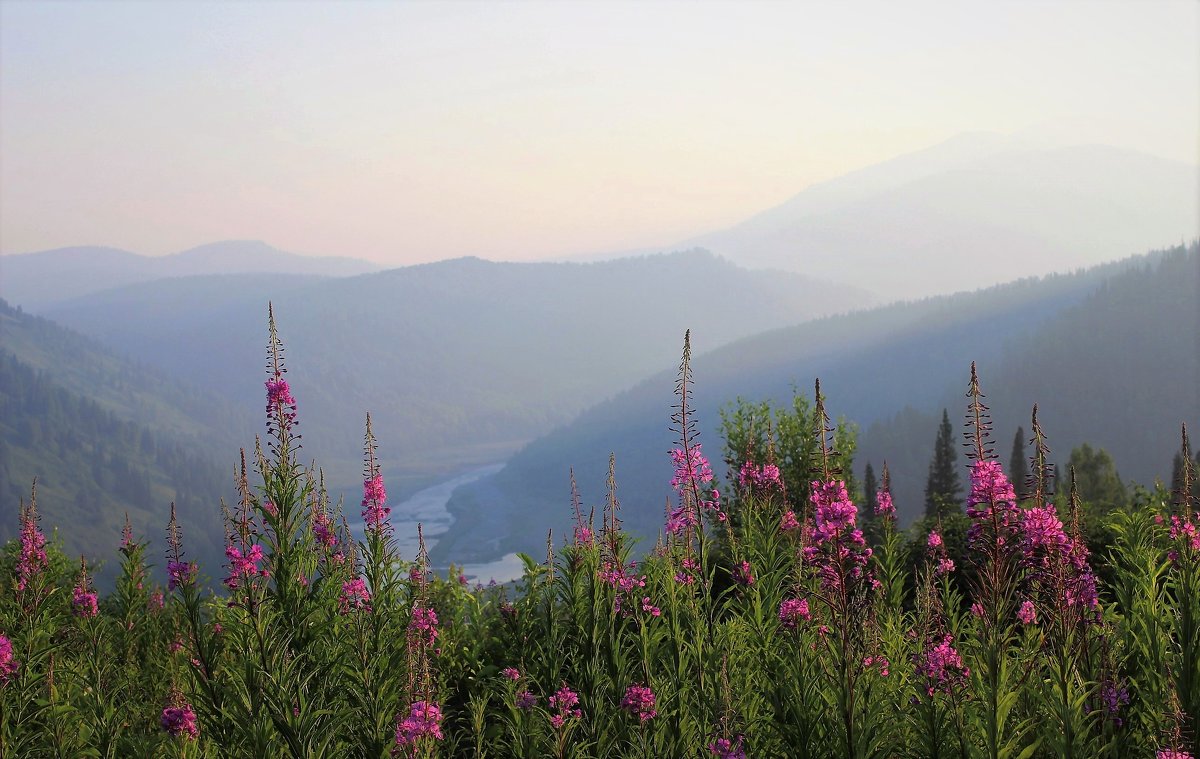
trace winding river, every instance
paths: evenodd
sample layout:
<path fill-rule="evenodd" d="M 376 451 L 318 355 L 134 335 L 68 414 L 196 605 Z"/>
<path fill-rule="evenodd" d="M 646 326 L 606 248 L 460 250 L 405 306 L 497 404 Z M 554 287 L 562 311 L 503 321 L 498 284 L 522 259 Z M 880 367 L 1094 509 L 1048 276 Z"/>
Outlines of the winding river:
<path fill-rule="evenodd" d="M 411 559 L 418 551 L 417 524 L 421 523 L 427 547 L 432 549 L 440 536 L 448 530 L 453 520 L 446 507 L 451 496 L 458 487 L 497 473 L 504 467 L 502 462 L 472 470 L 419 491 L 392 508 L 391 516 L 398 549 L 402 558 Z M 463 572 L 469 580 L 486 583 L 492 580 L 502 583 L 519 578 L 523 571 L 523 564 L 515 554 L 509 554 L 492 562 L 464 565 Z M 355 536 L 362 538 L 364 523 L 359 521 L 349 525 Z M 444 572 L 446 567 L 435 567 L 435 571 Z"/>

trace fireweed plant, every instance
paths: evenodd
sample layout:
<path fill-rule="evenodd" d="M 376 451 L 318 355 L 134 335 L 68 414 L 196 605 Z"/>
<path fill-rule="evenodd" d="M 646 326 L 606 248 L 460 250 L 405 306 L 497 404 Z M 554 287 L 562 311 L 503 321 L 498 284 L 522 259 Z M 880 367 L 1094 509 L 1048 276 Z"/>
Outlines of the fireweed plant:
<path fill-rule="evenodd" d="M 820 388 L 781 407 L 739 400 L 722 412 L 723 480 L 705 454 L 694 415 L 690 333 L 685 337 L 670 425 L 678 441 L 664 456 L 674 474 L 662 486 L 664 528 L 654 545 L 638 545 L 623 527 L 615 456 L 596 501 L 585 500 L 572 473 L 563 496 L 575 522 L 566 536 L 548 535 L 544 560 L 523 556 L 525 574 L 516 584 L 477 586 L 452 568 L 444 578 L 431 573 L 420 526 L 417 556 L 399 556 L 375 430 L 366 417 L 362 498 L 357 507 L 331 501 L 320 469 L 301 460 L 301 403 L 290 386 L 273 311 L 268 312 L 265 436 L 238 457 L 235 500 L 218 506 L 225 523 L 225 564 L 201 569 L 190 557 L 172 506 L 164 562 L 151 566 L 149 543 L 126 524 L 117 547 L 121 571 L 114 591 L 101 599 L 92 582 L 93 565 L 68 559 L 39 519 L 36 487 L 19 505 L 19 533 L 0 558 L 0 757 L 677 757 L 681 759 L 763 757 L 1146 757 L 1184 759 L 1200 754 L 1200 525 L 1188 431 L 1183 430 L 1178 491 L 1138 489 L 1130 505 L 1103 517 L 1107 545 L 1085 542 L 1085 504 L 1073 482 L 1055 494 L 1047 440 L 1034 407 L 1030 478 L 1020 499 L 992 453 L 987 406 L 974 368 L 968 386 L 966 436 L 971 482 L 966 512 L 905 529 L 899 524 L 887 465 L 874 503 L 862 503 L 853 477 L 854 428 L 830 420 Z M 965 554 L 954 531 L 968 522 Z"/>

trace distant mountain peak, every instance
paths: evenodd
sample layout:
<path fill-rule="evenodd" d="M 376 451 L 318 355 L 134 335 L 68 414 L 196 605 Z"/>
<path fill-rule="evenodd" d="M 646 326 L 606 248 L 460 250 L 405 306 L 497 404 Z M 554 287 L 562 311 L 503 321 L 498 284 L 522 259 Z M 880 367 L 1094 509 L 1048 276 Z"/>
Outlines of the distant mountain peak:
<path fill-rule="evenodd" d="M 931 147 L 900 156 L 810 186 L 790 198 L 731 227 L 685 241 L 681 246 L 704 246 L 742 266 L 798 271 L 825 280 L 848 282 L 901 299 L 987 286 L 1019 276 L 1065 271 L 1121 258 L 1130 250 L 1145 249 L 1195 237 L 1200 229 L 1200 190 L 1195 183 L 1196 167 L 1134 150 L 1094 144 L 1068 144 L 1036 135 L 977 132 L 958 135 Z"/>
<path fill-rule="evenodd" d="M 205 244 L 165 256 L 146 256 L 110 247 L 78 246 L 0 258 L 3 276 L 0 280 L 0 296 L 34 311 L 75 298 L 133 284 L 178 277 L 243 274 L 275 274 L 344 277 L 379 271 L 381 267 L 371 262 L 349 258 L 304 256 L 280 250 L 261 240 L 228 240 Z"/>
<path fill-rule="evenodd" d="M 283 252 L 261 240 L 244 240 L 235 239 L 206 243 L 171 255 L 181 257 L 219 255 L 234 251 L 242 253 L 259 253 L 278 254 Z"/>

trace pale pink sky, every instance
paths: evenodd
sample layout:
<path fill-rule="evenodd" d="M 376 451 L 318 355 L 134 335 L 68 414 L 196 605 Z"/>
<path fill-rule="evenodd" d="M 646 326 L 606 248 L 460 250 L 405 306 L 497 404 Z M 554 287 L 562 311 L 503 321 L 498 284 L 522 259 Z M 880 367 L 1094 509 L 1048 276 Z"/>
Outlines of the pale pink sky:
<path fill-rule="evenodd" d="M 259 238 L 285 250 L 404 264 L 470 254 L 511 261 L 661 246 L 740 221 L 823 179 L 974 130 L 1052 134 L 1072 142 L 1101 142 L 1197 163 L 1200 122 L 1200 6 L 1191 0 L 1029 2 L 565 3 L 116 3 L 41 3 L 0 1 L 0 252 L 17 253 L 70 245 L 101 244 L 158 255 L 221 239 Z"/>

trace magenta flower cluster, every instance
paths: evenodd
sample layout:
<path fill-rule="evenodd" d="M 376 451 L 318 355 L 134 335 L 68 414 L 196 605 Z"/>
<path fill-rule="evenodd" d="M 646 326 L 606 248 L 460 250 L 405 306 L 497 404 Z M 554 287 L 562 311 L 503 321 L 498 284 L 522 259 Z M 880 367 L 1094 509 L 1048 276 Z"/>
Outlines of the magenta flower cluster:
<path fill-rule="evenodd" d="M 82 580 L 73 589 L 72 609 L 76 617 L 83 618 L 95 618 L 98 614 L 98 598 L 96 593 L 91 591 L 87 586 L 86 581 Z"/>
<path fill-rule="evenodd" d="M 763 495 L 781 491 L 783 487 L 782 476 L 778 466 L 772 463 L 758 465 L 751 461 L 747 461 L 742 464 L 739 473 L 739 483 L 742 488 L 756 494 Z"/>
<path fill-rule="evenodd" d="M 160 719 L 160 723 L 163 729 L 173 737 L 180 737 L 193 740 L 199 737 L 199 730 L 196 715 L 190 704 L 185 703 L 178 706 L 170 706 L 163 709 Z"/>
<path fill-rule="evenodd" d="M 39 528 L 37 522 L 36 514 L 31 507 L 21 516 L 20 535 L 20 551 L 16 571 L 17 579 L 16 590 L 21 591 L 25 590 L 32 579 L 48 568 L 48 559 L 45 550 L 46 538 Z"/>
<path fill-rule="evenodd" d="M 646 586 L 646 577 L 642 575 L 637 575 L 633 566 L 627 567 L 620 562 L 605 561 L 598 573 L 600 580 L 614 588 L 616 595 L 614 601 L 614 610 L 627 616 L 635 611 L 638 606 L 639 590 Z M 643 610 L 649 612 L 654 616 L 659 616 L 659 610 L 651 604 L 649 597 L 642 597 L 640 604 Z"/>
<path fill-rule="evenodd" d="M 1049 600 L 1055 608 L 1061 605 L 1080 608 L 1090 613 L 1092 621 L 1099 621 L 1099 603 L 1096 578 L 1088 562 L 1088 550 L 1083 542 L 1067 535 L 1052 504 L 1027 509 L 1022 516 L 1022 561 L 1028 569 L 1035 585 L 1043 590 L 1052 589 L 1056 596 Z"/>
<path fill-rule="evenodd" d="M 747 759 L 743 744 L 743 736 L 738 736 L 733 740 L 726 738 L 718 738 L 708 744 L 707 748 L 711 754 L 719 759 Z"/>
<path fill-rule="evenodd" d="M 1025 625 L 1030 625 L 1036 623 L 1037 619 L 1036 609 L 1034 603 L 1030 600 L 1026 600 L 1022 602 L 1017 613 L 1018 619 Z"/>
<path fill-rule="evenodd" d="M 1156 751 L 1156 759 L 1193 759 L 1192 755 L 1186 752 L 1180 750 L 1166 749 Z"/>
<path fill-rule="evenodd" d="M 791 598 L 783 600 L 780 606 L 779 615 L 781 626 L 788 630 L 796 629 L 799 625 L 801 620 L 810 622 L 811 616 L 808 600 Z"/>
<path fill-rule="evenodd" d="M 888 677 L 890 673 L 890 661 L 885 657 L 877 655 L 878 656 L 869 656 L 864 658 L 862 664 L 864 670 L 868 670 L 872 668 L 877 668 L 881 677 Z"/>
<path fill-rule="evenodd" d="M 1189 549 L 1193 557 L 1200 556 L 1200 532 L 1189 514 L 1185 514 L 1182 518 L 1177 515 L 1170 517 L 1169 539 L 1178 544 L 1168 552 L 1168 559 L 1173 563 L 1178 561 L 1181 547 L 1185 550 Z M 1196 513 L 1196 520 L 1200 520 L 1200 513 Z"/>
<path fill-rule="evenodd" d="M 673 535 L 683 534 L 688 528 L 698 526 L 700 519 L 699 514 L 696 510 L 713 512 L 719 521 L 723 521 L 727 518 L 720 508 L 720 494 L 712 485 L 714 478 L 710 463 L 702 453 L 700 444 L 695 444 L 686 454 L 683 449 L 672 449 L 671 455 L 675 468 L 671 486 L 679 495 L 679 503 L 668 515 L 666 530 Z M 698 503 L 692 505 L 689 493 L 693 489 L 698 496 Z"/>
<path fill-rule="evenodd" d="M 524 711 L 528 711 L 536 706 L 538 699 L 536 695 L 527 690 L 520 690 L 515 697 L 515 703 L 516 707 Z"/>
<path fill-rule="evenodd" d="M 882 517 L 886 520 L 894 520 L 896 512 L 891 493 L 885 489 L 880 489 L 876 495 L 876 503 L 874 507 L 874 511 L 875 515 Z"/>
<path fill-rule="evenodd" d="M 264 557 L 262 546 L 255 543 L 244 554 L 237 546 L 230 545 L 226 547 L 225 554 L 229 562 L 229 575 L 222 581 L 229 590 L 235 590 L 241 585 L 243 578 L 264 577 L 269 575 L 268 571 L 259 567 L 259 563 Z"/>
<path fill-rule="evenodd" d="M 370 593 L 363 578 L 356 577 L 343 583 L 339 599 L 339 612 L 343 615 L 360 610 L 371 611 L 370 598 Z"/>
<path fill-rule="evenodd" d="M 555 712 L 550 721 L 554 729 L 561 729 L 570 718 L 579 719 L 583 716 L 579 706 L 579 695 L 564 684 L 554 695 L 549 698 L 549 705 Z"/>
<path fill-rule="evenodd" d="M 416 640 L 427 646 L 433 646 L 438 636 L 438 618 L 434 609 L 426 607 L 419 602 L 412 607 L 411 629 L 416 631 Z"/>
<path fill-rule="evenodd" d="M 172 591 L 179 587 L 183 587 L 189 585 L 195 580 L 198 570 L 197 565 L 193 562 L 169 560 L 167 563 L 168 585 L 168 590 Z"/>
<path fill-rule="evenodd" d="M 961 656 L 953 645 L 953 636 L 947 633 L 937 644 L 930 647 L 916 658 L 916 675 L 925 678 L 925 692 L 930 698 L 939 692 L 948 693 L 965 684 L 970 675 L 970 669 L 965 667 Z"/>
<path fill-rule="evenodd" d="M 10 639 L 4 635 L 0 635 L 0 686 L 8 683 L 16 672 L 19 667 L 19 663 L 14 656 L 12 643 Z"/>
<path fill-rule="evenodd" d="M 798 530 L 801 525 L 794 511 L 789 509 L 782 516 L 780 520 L 779 529 L 782 532 L 788 532 Z"/>
<path fill-rule="evenodd" d="M 679 571 L 675 573 L 674 579 L 677 584 L 684 585 L 691 585 L 695 583 L 700 569 L 700 565 L 696 560 L 689 558 L 683 558 L 681 562 L 681 566 Z"/>
<path fill-rule="evenodd" d="M 330 516 L 322 510 L 313 512 L 312 521 L 312 532 L 318 544 L 327 549 L 332 549 L 338 543 L 333 522 Z"/>
<path fill-rule="evenodd" d="M 752 571 L 752 567 L 748 561 L 743 560 L 734 567 L 733 577 L 737 583 L 745 586 L 749 586 L 755 584 L 755 577 Z"/>
<path fill-rule="evenodd" d="M 625 693 L 620 705 L 622 709 L 638 717 L 640 722 L 644 723 L 658 715 L 655 709 L 655 695 L 649 687 L 639 683 L 630 685 Z"/>
<path fill-rule="evenodd" d="M 592 529 L 581 524 L 577 524 L 574 528 L 573 538 L 576 545 L 591 547 L 594 543 L 594 533 Z"/>
<path fill-rule="evenodd" d="M 847 590 L 843 586 L 846 580 L 856 581 L 867 577 L 866 567 L 873 551 L 867 547 L 861 530 L 856 528 L 856 508 L 848 495 L 843 481 L 831 480 L 826 482 L 812 481 L 810 500 L 814 506 L 814 523 L 809 536 L 811 542 L 804 549 L 804 560 L 816 568 L 825 592 L 838 593 Z"/>
<path fill-rule="evenodd" d="M 277 374 L 274 378 L 266 380 L 267 399 L 266 412 L 269 419 L 274 418 L 277 413 L 286 425 L 292 425 L 296 419 L 296 402 L 290 390 L 289 383 Z"/>
<path fill-rule="evenodd" d="M 973 463 L 971 470 L 971 486 L 966 513 L 974 521 L 968 529 L 968 540 L 972 548 L 1003 547 L 1016 538 L 1020 512 L 1016 504 L 1016 494 L 998 462 L 991 460 L 981 460 Z"/>
<path fill-rule="evenodd" d="M 931 557 L 934 561 L 934 569 L 935 575 L 939 576 L 948 574 L 954 571 L 955 567 L 954 561 L 948 557 L 943 539 L 940 533 L 934 530 L 929 533 L 927 540 L 927 545 L 930 550 Z"/>
<path fill-rule="evenodd" d="M 401 746 L 412 746 L 418 743 L 422 738 L 431 738 L 435 740 L 442 740 L 444 736 L 441 728 L 442 714 L 439 705 L 423 700 L 419 700 L 411 704 L 408 716 L 402 720 L 398 720 L 395 733 L 395 743 Z"/>
<path fill-rule="evenodd" d="M 1105 681 L 1100 688 L 1100 699 L 1105 719 L 1111 721 L 1118 727 L 1125 722 L 1120 716 L 1121 709 L 1130 703 L 1130 693 L 1126 688 L 1113 681 Z"/>
<path fill-rule="evenodd" d="M 387 497 L 381 473 L 364 479 L 362 505 L 362 517 L 368 531 L 377 531 L 383 529 L 391 509 L 385 506 Z"/>
<path fill-rule="evenodd" d="M 826 482 L 815 481 L 811 482 L 811 492 L 810 499 L 815 508 L 814 517 L 815 523 L 812 537 L 819 543 L 825 543 L 855 529 L 857 509 L 849 497 L 843 480 L 831 480 Z"/>

